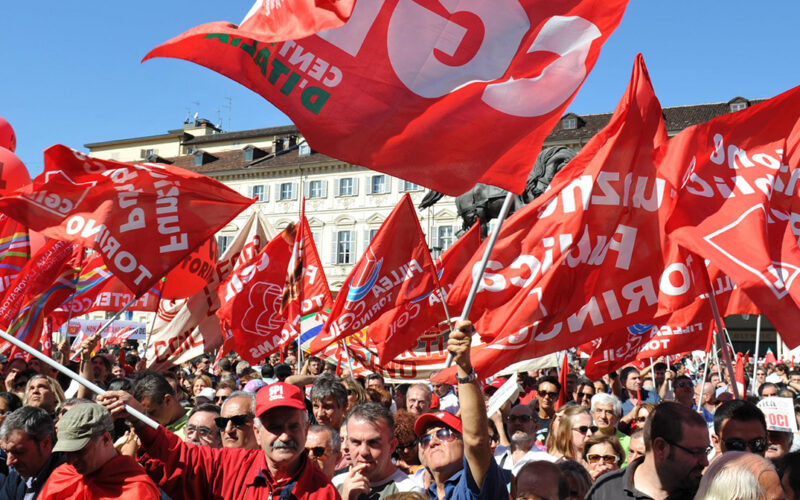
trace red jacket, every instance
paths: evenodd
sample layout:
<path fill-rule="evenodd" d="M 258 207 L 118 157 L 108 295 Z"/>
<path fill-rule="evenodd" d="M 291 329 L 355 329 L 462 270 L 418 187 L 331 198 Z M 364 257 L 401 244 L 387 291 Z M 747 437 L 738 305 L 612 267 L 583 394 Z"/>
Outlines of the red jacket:
<path fill-rule="evenodd" d="M 39 495 L 38 499 L 71 500 L 108 499 L 149 500 L 159 500 L 161 495 L 153 481 L 149 478 L 145 472 L 132 458 L 125 456 L 118 456 L 108 462 L 97 471 L 87 476 L 78 473 L 73 466 L 65 463 L 54 469 Z"/>
<path fill-rule="evenodd" d="M 289 498 L 300 500 L 340 500 L 340 495 L 322 471 L 307 459 L 305 453 L 301 454 L 302 464 L 300 471 L 290 482 L 291 496 L 281 496 L 282 491 L 276 488 L 268 473 L 263 450 L 251 450 L 224 448 L 218 449 L 186 443 L 160 425 L 157 430 L 147 428 L 139 433 L 144 453 L 140 459 L 141 463 L 167 495 L 173 498 L 200 499 L 227 499 L 244 500 Z"/>

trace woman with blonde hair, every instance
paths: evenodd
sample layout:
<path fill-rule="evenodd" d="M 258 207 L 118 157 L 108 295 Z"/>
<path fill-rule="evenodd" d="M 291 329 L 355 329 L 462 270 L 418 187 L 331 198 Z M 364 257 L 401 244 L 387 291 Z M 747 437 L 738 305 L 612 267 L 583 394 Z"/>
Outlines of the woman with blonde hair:
<path fill-rule="evenodd" d="M 55 413 L 56 407 L 66 399 L 63 391 L 57 381 L 51 377 L 40 374 L 35 374 L 28 381 L 25 391 L 24 405 L 41 408 L 51 415 Z"/>
<path fill-rule="evenodd" d="M 564 410 L 557 427 L 554 438 L 547 449 L 548 453 L 558 459 L 568 459 L 577 461 L 586 467 L 583 457 L 584 442 L 598 430 L 594 424 L 590 413 L 585 407 L 576 405 L 569 405 Z"/>
<path fill-rule="evenodd" d="M 206 375 L 198 375 L 193 379 L 192 384 L 192 395 L 195 397 L 199 395 L 201 391 L 205 388 L 213 388 L 213 384 L 211 378 Z"/>
<path fill-rule="evenodd" d="M 361 384 L 352 377 L 344 377 L 342 382 L 347 392 L 347 405 L 344 413 L 347 415 L 352 408 L 358 404 L 367 402 L 367 398 L 365 390 Z"/>

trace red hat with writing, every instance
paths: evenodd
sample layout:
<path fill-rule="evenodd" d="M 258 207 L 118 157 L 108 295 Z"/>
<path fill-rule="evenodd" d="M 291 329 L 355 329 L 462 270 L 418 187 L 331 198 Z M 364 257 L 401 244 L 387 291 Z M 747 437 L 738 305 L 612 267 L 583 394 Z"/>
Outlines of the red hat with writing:
<path fill-rule="evenodd" d="M 461 419 L 446 411 L 441 411 L 433 413 L 426 413 L 418 417 L 414 425 L 414 430 L 418 437 L 421 437 L 425 434 L 426 430 L 432 426 L 439 426 L 443 425 L 451 428 L 455 430 L 461 435 L 463 432 Z"/>
<path fill-rule="evenodd" d="M 278 407 L 287 407 L 306 410 L 305 401 L 302 392 L 297 386 L 281 382 L 277 382 L 266 386 L 258 390 L 256 397 L 256 402 L 255 415 L 259 417 L 269 410 Z"/>

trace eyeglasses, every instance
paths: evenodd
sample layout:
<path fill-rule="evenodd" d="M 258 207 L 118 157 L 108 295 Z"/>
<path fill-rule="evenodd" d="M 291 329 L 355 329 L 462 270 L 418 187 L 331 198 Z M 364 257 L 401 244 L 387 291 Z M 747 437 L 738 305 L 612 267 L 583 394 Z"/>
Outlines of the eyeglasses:
<path fill-rule="evenodd" d="M 609 465 L 613 465 L 618 463 L 619 459 L 616 455 L 609 455 L 589 454 L 586 458 L 590 464 L 596 464 L 602 462 Z"/>
<path fill-rule="evenodd" d="M 243 427 L 255 417 L 249 414 L 242 414 L 229 417 L 216 417 L 214 420 L 216 424 L 219 429 L 225 429 L 229 420 L 235 428 L 239 428 Z"/>
<path fill-rule="evenodd" d="M 692 450 L 676 443 L 669 441 L 665 439 L 665 440 L 669 445 L 674 446 L 699 459 L 708 455 L 713 448 L 711 445 L 705 448 Z"/>
<path fill-rule="evenodd" d="M 592 398 L 594 395 L 594 393 L 587 393 L 577 392 L 575 398 L 576 396 L 576 399 L 588 398 Z"/>
<path fill-rule="evenodd" d="M 589 430 L 593 434 L 598 432 L 598 427 L 596 426 L 581 426 L 579 427 L 573 428 L 573 430 L 585 435 Z"/>
<path fill-rule="evenodd" d="M 186 434 L 195 433 L 200 437 L 204 438 L 209 436 L 213 432 L 209 427 L 203 426 L 186 425 Z"/>
<path fill-rule="evenodd" d="M 732 438 L 724 441 L 725 447 L 727 451 L 744 451 L 747 449 L 754 453 L 761 453 L 765 451 L 767 446 L 767 440 L 763 438 L 757 438 L 747 441 L 737 438 Z"/>
<path fill-rule="evenodd" d="M 512 423 L 518 422 L 521 423 L 528 423 L 532 421 L 533 421 L 533 417 L 528 415 L 512 415 L 506 418 L 507 422 Z"/>
<path fill-rule="evenodd" d="M 433 433 L 422 436 L 419 441 L 423 449 L 428 448 L 434 436 L 441 442 L 449 442 L 455 439 L 457 435 L 455 432 L 448 428 L 442 428 Z"/>
<path fill-rule="evenodd" d="M 326 448 L 324 447 L 314 447 L 310 448 L 306 448 L 306 451 L 310 453 L 316 458 L 321 458 L 325 456 L 326 454 Z"/>
<path fill-rule="evenodd" d="M 538 395 L 542 397 L 547 397 L 552 398 L 550 399 L 556 398 L 559 396 L 559 392 L 557 392 L 538 391 Z"/>

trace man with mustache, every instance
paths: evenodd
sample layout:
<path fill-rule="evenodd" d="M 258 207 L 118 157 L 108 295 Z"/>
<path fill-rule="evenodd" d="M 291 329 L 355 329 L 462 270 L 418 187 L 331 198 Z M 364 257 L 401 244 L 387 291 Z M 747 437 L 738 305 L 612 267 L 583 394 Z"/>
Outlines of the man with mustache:
<path fill-rule="evenodd" d="M 261 450 L 233 448 L 214 449 L 185 443 L 162 426 L 155 430 L 135 419 L 131 420 L 140 438 L 144 454 L 139 460 L 147 467 L 149 460 L 164 469 L 163 477 L 159 477 L 158 485 L 172 498 L 274 499 L 285 498 L 324 500 L 339 499 L 339 494 L 321 470 L 308 459 L 305 445 L 309 422 L 301 389 L 292 385 L 278 382 L 261 388 L 256 396 L 255 413 L 256 437 Z M 124 404 L 140 409 L 141 405 L 126 392 L 111 391 L 97 398 L 115 416 L 126 416 Z"/>

